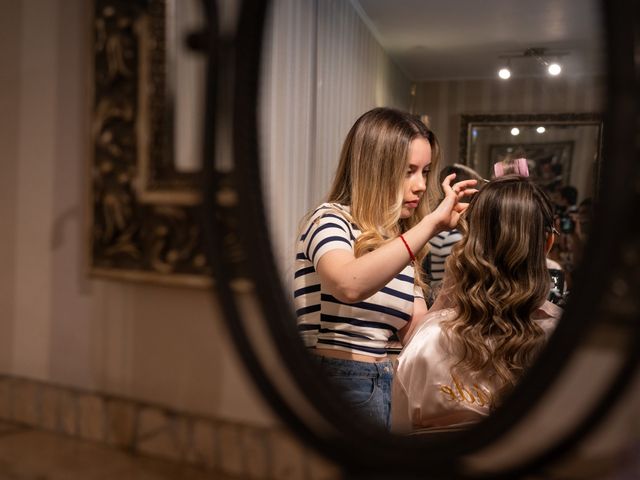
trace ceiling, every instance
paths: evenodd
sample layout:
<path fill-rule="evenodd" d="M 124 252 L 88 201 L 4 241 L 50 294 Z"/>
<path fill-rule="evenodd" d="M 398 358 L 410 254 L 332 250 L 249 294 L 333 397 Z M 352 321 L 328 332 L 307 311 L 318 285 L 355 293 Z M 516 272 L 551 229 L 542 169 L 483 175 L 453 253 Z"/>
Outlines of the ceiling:
<path fill-rule="evenodd" d="M 520 54 L 529 48 L 547 48 L 551 52 L 569 52 L 558 60 L 563 64 L 563 75 L 592 75 L 602 73 L 603 54 L 602 19 L 599 9 L 600 2 L 596 0 L 351 0 L 353 5 L 378 41 L 398 66 L 412 81 L 467 78 L 495 78 L 503 55 Z M 533 76 L 546 74 L 543 66 L 533 58 L 516 58 L 511 61 L 513 76 Z"/>

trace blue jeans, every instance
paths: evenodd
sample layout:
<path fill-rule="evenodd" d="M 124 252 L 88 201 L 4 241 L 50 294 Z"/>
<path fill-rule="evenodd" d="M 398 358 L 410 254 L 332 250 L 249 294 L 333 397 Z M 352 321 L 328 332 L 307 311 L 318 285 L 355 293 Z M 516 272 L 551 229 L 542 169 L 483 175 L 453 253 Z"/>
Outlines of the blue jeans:
<path fill-rule="evenodd" d="M 393 367 L 391 361 L 383 361 L 372 363 L 326 357 L 313 355 L 323 371 L 340 392 L 343 398 L 363 420 L 388 431 L 390 424 L 391 386 L 393 377 Z"/>

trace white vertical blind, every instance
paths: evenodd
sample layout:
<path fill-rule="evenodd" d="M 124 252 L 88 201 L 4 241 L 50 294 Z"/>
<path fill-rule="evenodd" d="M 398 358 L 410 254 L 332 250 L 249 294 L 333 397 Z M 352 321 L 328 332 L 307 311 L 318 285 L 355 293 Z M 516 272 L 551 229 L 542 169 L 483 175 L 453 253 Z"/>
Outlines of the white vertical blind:
<path fill-rule="evenodd" d="M 341 145 L 350 127 L 358 116 L 377 105 L 408 109 L 410 82 L 390 60 L 364 24 L 350 3 L 343 0 L 273 0 L 264 40 L 260 112 L 261 155 L 265 193 L 265 208 L 268 213 L 275 256 L 285 283 L 289 288 L 293 273 L 294 245 L 300 219 L 325 197 L 337 165 Z"/>
<path fill-rule="evenodd" d="M 315 35 L 316 25 L 314 0 L 276 0 L 271 4 L 265 36 L 261 79 L 260 124 L 261 153 L 265 196 L 265 209 L 269 217 L 274 253 L 285 277 L 289 275 L 293 257 L 293 241 L 298 223 L 309 203 L 308 196 L 310 189 L 315 118 Z"/>

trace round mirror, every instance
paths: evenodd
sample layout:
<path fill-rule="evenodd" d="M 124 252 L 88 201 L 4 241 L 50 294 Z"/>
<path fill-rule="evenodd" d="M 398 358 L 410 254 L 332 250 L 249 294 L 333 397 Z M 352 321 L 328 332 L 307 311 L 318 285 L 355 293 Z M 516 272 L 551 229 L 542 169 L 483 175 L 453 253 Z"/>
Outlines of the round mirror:
<path fill-rule="evenodd" d="M 634 96 L 634 17 L 621 7 L 593 1 L 537 2 L 404 2 L 354 1 L 305 1 L 243 2 L 234 43 L 219 41 L 209 68 L 209 107 L 218 99 L 216 116 L 209 108 L 207 131 L 212 132 L 214 118 L 223 123 L 233 117 L 232 137 L 216 127 L 218 144 L 233 143 L 233 166 L 205 164 L 211 193 L 205 196 L 207 213 L 215 219 L 209 226 L 210 254 L 235 344 L 270 404 L 298 435 L 357 475 L 397 476 L 424 473 L 443 478 L 515 475 L 533 471 L 567 453 L 583 435 L 591 431 L 620 396 L 637 361 L 637 301 L 631 296 L 638 286 L 638 245 L 631 220 L 637 195 L 637 170 L 624 150 L 633 148 L 634 111 L 624 99 Z M 543 352 L 502 404 L 483 420 L 456 431 L 433 431 L 424 435 L 392 435 L 359 420 L 324 376 L 300 338 L 294 307 L 295 243 L 303 216 L 323 201 L 336 168 L 342 143 L 354 121 L 365 111 L 380 106 L 397 108 L 420 118 L 438 137 L 443 150 L 439 167 L 459 163 L 476 168 L 485 177 L 492 174 L 488 166 L 513 150 L 526 156 L 530 173 L 564 204 L 567 220 L 558 215 L 559 235 L 585 234 L 579 251 L 568 245 L 556 256 L 558 265 L 569 274 L 566 310 Z M 594 211 L 583 218 L 569 215 L 569 206 L 583 207 L 589 198 Z M 212 138 L 205 139 L 204 159 L 214 158 Z M 562 63 L 561 75 L 552 75 L 545 69 L 551 62 Z M 497 77 L 503 63 L 509 63 L 511 78 Z M 254 311 L 254 301 L 264 318 L 247 314 Z M 561 189 L 575 187 L 569 200 Z M 390 342 L 387 355 L 396 354 Z"/>

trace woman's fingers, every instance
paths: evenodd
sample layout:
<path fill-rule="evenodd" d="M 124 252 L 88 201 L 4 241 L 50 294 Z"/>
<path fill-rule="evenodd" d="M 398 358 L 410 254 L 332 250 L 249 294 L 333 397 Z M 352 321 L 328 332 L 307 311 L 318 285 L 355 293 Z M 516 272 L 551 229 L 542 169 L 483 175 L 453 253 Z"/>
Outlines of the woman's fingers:
<path fill-rule="evenodd" d="M 463 189 L 465 190 L 461 190 L 458 194 L 458 199 L 460 199 L 464 197 L 472 195 L 478 192 L 480 190 L 476 189 Z"/>
<path fill-rule="evenodd" d="M 471 195 L 478 190 L 471 188 L 477 184 L 477 181 L 473 179 L 461 181 L 451 185 L 451 181 L 455 178 L 455 174 L 450 174 L 452 175 L 447 176 L 442 183 L 443 190 L 447 196 L 451 192 L 459 199 L 467 195 Z"/>
<path fill-rule="evenodd" d="M 457 213 L 461 214 L 468 208 L 469 204 L 467 203 L 457 203 L 454 209 Z"/>
<path fill-rule="evenodd" d="M 456 175 L 455 173 L 452 173 L 447 176 L 446 176 L 442 182 L 442 186 L 445 187 L 449 187 L 451 186 L 451 182 L 455 179 Z"/>
<path fill-rule="evenodd" d="M 443 202 L 448 199 L 455 198 L 457 197 L 457 191 L 454 190 L 451 183 L 455 178 L 457 174 L 453 173 L 444 178 L 441 184 L 442 189 L 444 196 Z"/>
<path fill-rule="evenodd" d="M 457 196 L 457 199 L 460 200 L 465 197 L 472 195 L 478 192 L 478 189 L 474 188 L 477 183 L 477 181 L 473 179 L 461 181 L 454 184 L 452 188 L 454 192 Z"/>
<path fill-rule="evenodd" d="M 475 186 L 477 184 L 477 180 L 473 179 L 468 179 L 470 180 L 466 180 L 455 183 L 452 188 L 456 193 L 463 191 Z"/>
<path fill-rule="evenodd" d="M 460 215 L 466 210 L 468 204 L 459 202 L 462 198 L 477 193 L 479 189 L 473 188 L 478 182 L 472 179 L 461 181 L 451 185 L 451 183 L 455 178 L 457 174 L 450 174 L 442 181 L 442 186 L 445 196 L 437 208 L 439 215 L 444 215 L 441 220 L 448 228 L 452 228 L 456 225 Z"/>

